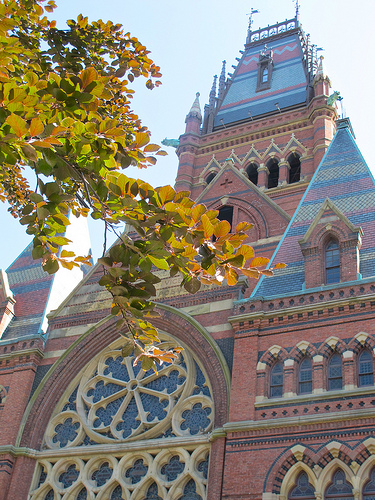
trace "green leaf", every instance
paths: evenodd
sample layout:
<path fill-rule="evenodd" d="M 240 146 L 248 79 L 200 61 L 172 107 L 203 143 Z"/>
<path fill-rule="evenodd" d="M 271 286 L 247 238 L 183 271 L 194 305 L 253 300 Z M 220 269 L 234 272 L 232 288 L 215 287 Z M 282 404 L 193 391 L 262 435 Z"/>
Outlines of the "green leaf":
<path fill-rule="evenodd" d="M 53 274 L 57 272 L 59 268 L 59 265 L 57 260 L 48 259 L 43 265 L 43 270 L 50 274 Z"/>
<path fill-rule="evenodd" d="M 32 256 L 34 260 L 37 260 L 43 257 L 44 251 L 43 247 L 40 245 L 35 247 L 34 247 L 32 251 Z"/>
<path fill-rule="evenodd" d="M 194 294 L 199 290 L 201 286 L 201 282 L 196 278 L 192 278 L 184 283 L 184 287 L 189 293 Z"/>
<path fill-rule="evenodd" d="M 151 255 L 147 255 L 148 259 L 159 269 L 169 270 L 169 266 L 166 260 L 164 259 L 159 259 Z"/>

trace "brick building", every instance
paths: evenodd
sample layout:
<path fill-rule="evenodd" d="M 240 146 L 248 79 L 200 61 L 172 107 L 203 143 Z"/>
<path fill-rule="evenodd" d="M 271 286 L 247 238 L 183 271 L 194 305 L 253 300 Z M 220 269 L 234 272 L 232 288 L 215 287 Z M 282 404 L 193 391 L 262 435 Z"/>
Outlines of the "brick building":
<path fill-rule="evenodd" d="M 158 373 L 143 372 L 127 358 L 123 360 L 113 318 L 109 316 L 110 298 L 97 284 L 101 269 L 96 265 L 48 317 L 48 331 L 44 328 L 52 283 L 36 269 L 27 248 L 1 277 L 0 404 L 0 499 L 196 500 L 245 499 L 261 500 L 368 499 L 375 498 L 375 412 L 374 361 L 375 343 L 375 182 L 355 143 L 349 119 L 338 117 L 335 103 L 330 100 L 330 80 L 297 18 L 248 33 L 244 51 L 232 76 L 226 79 L 225 62 L 216 89 L 216 77 L 202 117 L 198 94 L 186 119 L 186 128 L 177 148 L 179 163 L 176 184 L 232 224 L 245 220 L 254 224 L 248 235 L 257 255 L 268 255 L 273 263 L 285 262 L 289 265 L 257 283 L 241 279 L 236 287 L 203 288 L 193 297 L 181 291 L 178 280 L 160 272 L 162 280 L 157 291 L 160 318 L 155 321 L 165 345 L 182 344 L 185 349 L 177 363 L 162 366 Z"/>

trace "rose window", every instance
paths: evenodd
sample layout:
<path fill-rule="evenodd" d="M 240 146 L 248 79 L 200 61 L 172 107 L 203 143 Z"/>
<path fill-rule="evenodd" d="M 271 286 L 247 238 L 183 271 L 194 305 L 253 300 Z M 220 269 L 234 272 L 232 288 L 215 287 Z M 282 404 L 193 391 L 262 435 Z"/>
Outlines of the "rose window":
<path fill-rule="evenodd" d="M 139 439 L 198 435 L 208 431 L 212 427 L 213 415 L 213 408 L 210 388 L 203 370 L 193 358 L 186 348 L 173 363 L 165 363 L 159 366 L 156 374 L 152 369 L 144 373 L 139 364 L 133 366 L 134 357 L 123 358 L 121 354 L 121 339 L 105 350 L 92 361 L 75 380 L 58 406 L 60 408 L 50 422 L 45 437 L 45 447 L 53 449 Z M 169 339 L 163 341 L 163 347 L 167 349 L 177 344 Z"/>

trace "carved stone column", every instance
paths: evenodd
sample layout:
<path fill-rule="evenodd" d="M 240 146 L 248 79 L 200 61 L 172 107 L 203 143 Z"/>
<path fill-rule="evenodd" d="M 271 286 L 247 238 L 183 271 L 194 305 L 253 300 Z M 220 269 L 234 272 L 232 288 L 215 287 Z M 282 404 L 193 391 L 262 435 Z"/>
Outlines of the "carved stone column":
<path fill-rule="evenodd" d="M 290 167 L 289 162 L 282 158 L 279 163 L 279 176 L 278 185 L 280 186 L 284 186 L 288 184 L 289 178 L 289 173 Z"/>
<path fill-rule="evenodd" d="M 263 164 L 260 164 L 259 168 L 258 166 L 258 187 L 263 190 L 267 188 L 268 186 L 268 179 L 269 171 L 267 167 Z"/>

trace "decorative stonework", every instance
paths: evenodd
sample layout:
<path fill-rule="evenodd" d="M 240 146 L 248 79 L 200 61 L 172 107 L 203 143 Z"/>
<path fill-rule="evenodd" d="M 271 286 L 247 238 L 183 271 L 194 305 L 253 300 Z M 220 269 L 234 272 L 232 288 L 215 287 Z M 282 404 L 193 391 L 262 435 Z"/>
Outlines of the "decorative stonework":
<path fill-rule="evenodd" d="M 162 364 L 156 374 L 152 369 L 144 373 L 139 364 L 133 367 L 133 357 L 123 358 L 121 354 L 121 339 L 105 350 L 88 365 L 73 382 L 57 407 L 45 433 L 44 448 L 53 449 L 146 439 L 182 436 L 195 436 L 210 430 L 213 422 L 213 405 L 210 388 L 207 384 L 205 375 L 188 351 L 184 350 L 179 359 L 172 364 Z M 168 348 L 176 343 L 170 339 L 165 339 L 164 347 Z"/>
<path fill-rule="evenodd" d="M 57 498 L 63 500 L 86 500 L 95 498 L 103 500 L 143 500 L 160 498 L 164 500 L 183 500 L 187 499 L 202 500 L 206 499 L 206 489 L 208 473 L 209 453 L 209 445 L 204 444 L 192 449 L 192 447 L 177 447 L 172 450 L 166 449 L 159 452 L 133 451 L 115 455 L 101 454 L 88 460 L 83 460 L 78 456 L 73 456 L 69 458 L 61 458 L 56 461 L 44 459 L 40 460 L 34 475 L 33 485 L 30 496 L 30 500 L 50 500 Z"/>
<path fill-rule="evenodd" d="M 161 365 L 156 373 L 151 370 L 143 372 L 139 365 L 133 366 L 134 357 L 122 358 L 121 353 L 121 338 L 102 351 L 76 376 L 57 405 L 45 432 L 43 449 L 40 453 L 30 493 L 30 500 L 84 500 L 96 498 L 104 500 L 187 499 L 205 500 L 210 446 L 205 436 L 212 428 L 214 416 L 212 390 L 203 369 L 186 348 L 174 363 Z M 176 345 L 176 341 L 161 333 L 163 347 L 168 348 Z"/>

